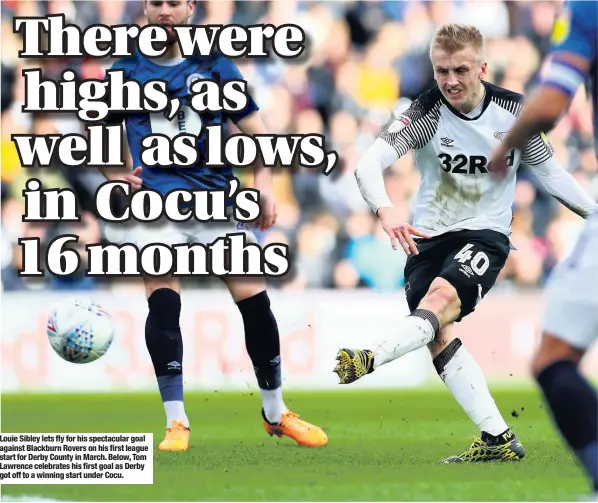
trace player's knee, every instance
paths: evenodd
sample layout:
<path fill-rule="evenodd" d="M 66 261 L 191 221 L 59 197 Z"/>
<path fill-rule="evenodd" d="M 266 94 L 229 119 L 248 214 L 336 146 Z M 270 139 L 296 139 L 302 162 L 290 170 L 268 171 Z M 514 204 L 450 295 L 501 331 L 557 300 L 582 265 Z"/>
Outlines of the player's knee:
<path fill-rule="evenodd" d="M 144 282 L 146 297 L 148 299 L 152 296 L 155 291 L 163 289 L 167 289 L 175 291 L 176 293 L 180 293 L 180 283 L 177 278 L 169 277 L 163 277 L 157 278 L 149 277 L 145 277 Z"/>
<path fill-rule="evenodd" d="M 536 379 L 547 367 L 559 361 L 571 361 L 577 365 L 583 356 L 583 351 L 573 347 L 568 343 L 556 337 L 549 333 L 545 332 L 542 335 L 542 339 L 539 347 L 531 361 L 531 371 Z"/>
<path fill-rule="evenodd" d="M 457 291 L 448 281 L 443 278 L 436 278 L 432 283 L 424 299 L 429 303 L 437 305 L 443 308 L 449 307 L 460 308 L 461 304 Z"/>
<path fill-rule="evenodd" d="M 266 291 L 266 282 L 261 278 L 235 278 L 231 277 L 224 279 L 228 289 L 235 302 L 238 303 L 244 300 L 253 298 L 261 294 Z"/>

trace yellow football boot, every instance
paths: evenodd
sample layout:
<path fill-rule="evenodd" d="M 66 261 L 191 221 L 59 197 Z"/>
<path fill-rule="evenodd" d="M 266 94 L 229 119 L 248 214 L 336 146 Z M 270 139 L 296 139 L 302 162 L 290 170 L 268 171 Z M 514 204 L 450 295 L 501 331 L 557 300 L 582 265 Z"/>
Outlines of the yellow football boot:
<path fill-rule="evenodd" d="M 461 454 L 447 457 L 439 461 L 444 464 L 455 463 L 469 463 L 499 461 L 521 461 L 525 456 L 525 452 L 522 444 L 510 429 L 498 437 L 493 437 L 482 431 L 481 437 L 474 437 L 473 442 L 469 448 Z"/>
<path fill-rule="evenodd" d="M 373 352 L 369 350 L 353 350 L 344 348 L 339 351 L 336 358 L 339 362 L 333 371 L 339 376 L 340 384 L 349 384 L 372 372 L 373 372 L 374 356 Z"/>

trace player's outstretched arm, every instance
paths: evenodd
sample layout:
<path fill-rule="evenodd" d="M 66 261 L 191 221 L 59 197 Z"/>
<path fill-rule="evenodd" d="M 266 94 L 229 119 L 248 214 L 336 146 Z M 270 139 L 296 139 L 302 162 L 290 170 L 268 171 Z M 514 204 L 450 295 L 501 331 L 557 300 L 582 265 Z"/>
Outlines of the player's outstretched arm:
<path fill-rule="evenodd" d="M 527 100 L 523 112 L 493 157 L 491 171 L 505 171 L 507 153 L 514 148 L 522 150 L 533 136 L 551 130 L 568 108 L 572 98 L 579 87 L 588 77 L 592 61 L 596 58 L 596 6 L 590 2 L 571 2 L 566 4 L 554 25 L 552 39 L 554 44 L 547 60 L 540 83 Z"/>
<path fill-rule="evenodd" d="M 378 210 L 382 208 L 393 208 L 394 206 L 387 194 L 383 174 L 385 170 L 399 158 L 398 154 L 394 148 L 382 139 L 378 138 L 368 149 L 358 163 L 355 170 L 355 177 L 362 196 L 374 213 L 378 216 Z"/>
<path fill-rule="evenodd" d="M 257 223 L 261 230 L 266 230 L 274 225 L 277 219 L 277 207 L 273 191 L 272 174 L 271 169 L 264 167 L 258 155 L 253 167 L 254 179 L 254 188 L 260 192 L 260 198 L 261 216 Z M 236 123 L 237 127 L 244 133 L 250 135 L 269 134 L 259 112 L 255 111 L 242 119 Z"/>
<path fill-rule="evenodd" d="M 400 243 L 407 255 L 419 253 L 411 235 L 428 238 L 428 235 L 414 228 L 402 220 L 402 214 L 396 209 L 388 196 L 384 181 L 383 172 L 399 158 L 396 149 L 379 137 L 358 163 L 355 171 L 355 175 L 359 189 L 364 199 L 379 219 L 383 228 L 390 238 L 393 249 L 397 250 L 397 241 Z"/>
<path fill-rule="evenodd" d="M 584 218 L 598 212 L 598 205 L 579 184 L 574 177 L 559 165 L 553 156 L 546 161 L 536 166 L 530 166 L 538 178 L 545 189 L 556 199 L 576 214 Z"/>
<path fill-rule="evenodd" d="M 496 166 L 505 158 L 512 148 L 523 150 L 530 138 L 543 132 L 550 131 L 555 125 L 559 119 L 567 110 L 574 94 L 579 85 L 583 82 L 589 70 L 589 62 L 581 56 L 569 53 L 558 53 L 549 65 L 543 80 L 527 100 L 523 112 L 509 133 L 505 138 L 496 157 L 500 157 Z"/>
<path fill-rule="evenodd" d="M 559 165 L 554 155 L 554 149 L 543 132 L 532 137 L 527 143 L 522 153 L 521 163 L 527 166 L 534 172 L 545 189 L 556 199 L 578 215 L 586 218 L 591 214 L 598 212 L 598 205 L 577 182 L 574 177 Z"/>

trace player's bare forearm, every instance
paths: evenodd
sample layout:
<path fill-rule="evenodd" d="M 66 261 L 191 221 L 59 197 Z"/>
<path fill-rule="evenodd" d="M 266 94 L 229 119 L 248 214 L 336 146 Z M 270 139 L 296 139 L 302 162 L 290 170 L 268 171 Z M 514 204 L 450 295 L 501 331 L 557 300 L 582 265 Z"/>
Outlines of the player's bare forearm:
<path fill-rule="evenodd" d="M 237 127 L 245 134 L 252 135 L 260 135 L 267 134 L 268 132 L 259 112 L 256 111 L 241 120 L 237 123 Z M 272 171 L 269 169 L 264 167 L 260 158 L 258 157 L 253 165 L 254 181 L 255 186 L 265 190 L 272 185 Z"/>
<path fill-rule="evenodd" d="M 550 131 L 559 119 L 567 110 L 576 88 L 588 72 L 590 64 L 588 60 L 580 55 L 567 52 L 559 52 L 552 55 L 552 59 L 548 64 L 542 82 L 526 102 L 524 111 L 504 141 L 505 148 L 509 149 L 514 148 L 523 149 L 531 137 L 542 132 Z"/>
<path fill-rule="evenodd" d="M 256 135 L 267 134 L 268 132 L 259 112 L 255 111 L 237 122 L 237 126 L 244 134 L 251 135 Z"/>
<path fill-rule="evenodd" d="M 509 150 L 513 148 L 523 150 L 530 138 L 540 133 L 550 131 L 554 126 L 561 115 L 567 108 L 569 104 L 569 99 L 560 89 L 544 86 L 534 92 L 527 102 L 524 110 L 519 119 L 504 140 L 504 148 Z"/>
<path fill-rule="evenodd" d="M 105 166 L 98 168 L 104 177 L 108 180 L 121 180 L 125 179 L 129 175 L 131 175 L 133 171 L 131 163 L 126 162 L 124 166 Z"/>
<path fill-rule="evenodd" d="M 266 168 L 265 169 L 261 163 L 256 163 L 253 168 L 254 178 L 254 186 L 261 190 L 266 190 L 271 189 L 273 181 L 272 172 L 270 169 Z"/>
<path fill-rule="evenodd" d="M 265 167 L 259 157 L 254 163 L 253 167 L 254 179 L 254 188 L 260 192 L 260 200 L 261 214 L 257 224 L 261 231 L 271 228 L 276 222 L 277 218 L 277 205 L 273 194 L 272 179 L 272 173 L 271 169 Z M 237 126 L 244 134 L 253 135 L 257 135 L 268 134 L 267 129 L 260 114 L 257 110 L 241 120 L 237 122 Z"/>
<path fill-rule="evenodd" d="M 107 180 L 114 180 L 123 178 L 127 174 L 131 171 L 125 167 L 118 167 L 104 166 L 99 168 L 99 170 L 102 174 Z"/>

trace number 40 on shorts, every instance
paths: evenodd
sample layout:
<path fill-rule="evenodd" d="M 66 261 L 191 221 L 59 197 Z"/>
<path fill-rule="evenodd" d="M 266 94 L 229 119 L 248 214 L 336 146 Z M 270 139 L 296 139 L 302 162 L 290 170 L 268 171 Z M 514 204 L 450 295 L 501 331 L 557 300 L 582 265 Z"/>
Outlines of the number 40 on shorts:
<path fill-rule="evenodd" d="M 482 276 L 487 270 L 490 264 L 487 254 L 482 251 L 477 252 L 474 256 L 472 249 L 474 245 L 468 242 L 455 256 L 454 259 L 463 264 L 469 261 L 469 265 L 475 274 Z"/>

